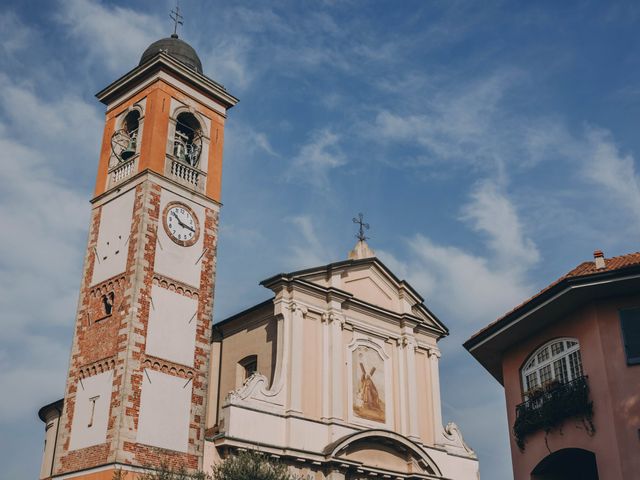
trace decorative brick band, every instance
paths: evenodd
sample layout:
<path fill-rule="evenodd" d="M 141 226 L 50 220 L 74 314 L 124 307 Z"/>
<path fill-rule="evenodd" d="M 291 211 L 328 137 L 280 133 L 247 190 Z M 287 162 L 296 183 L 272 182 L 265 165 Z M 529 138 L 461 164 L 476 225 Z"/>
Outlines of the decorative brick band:
<path fill-rule="evenodd" d="M 115 356 L 103 359 L 83 367 L 78 370 L 79 375 L 82 379 L 102 373 L 111 370 L 115 370 Z"/>
<path fill-rule="evenodd" d="M 153 278 L 153 284 L 175 292 L 193 299 L 198 300 L 199 298 L 199 293 L 197 289 L 184 283 L 178 281 L 157 273 L 154 273 Z"/>
<path fill-rule="evenodd" d="M 194 375 L 194 370 L 185 366 L 152 356 L 145 355 L 146 359 L 143 362 L 143 368 L 147 368 L 187 379 L 192 379 Z"/>

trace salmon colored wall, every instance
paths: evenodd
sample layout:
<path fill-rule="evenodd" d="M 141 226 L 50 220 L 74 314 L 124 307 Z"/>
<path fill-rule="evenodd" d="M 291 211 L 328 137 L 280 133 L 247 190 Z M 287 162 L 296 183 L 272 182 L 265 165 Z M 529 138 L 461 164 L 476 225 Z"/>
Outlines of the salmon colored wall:
<path fill-rule="evenodd" d="M 263 375 L 271 382 L 273 373 L 273 362 L 275 362 L 276 326 L 274 318 L 264 318 L 260 320 L 250 319 L 245 320 L 246 327 L 231 334 L 225 333 L 222 344 L 220 378 L 220 389 L 218 393 L 218 407 L 220 411 L 228 393 L 236 389 L 236 369 L 239 361 L 250 355 L 257 355 L 257 362 L 258 372 Z"/>
<path fill-rule="evenodd" d="M 111 151 L 110 141 L 115 128 L 116 117 L 131 106 L 146 97 L 143 134 L 140 147 L 139 171 L 149 169 L 164 175 L 164 170 L 171 99 L 174 98 L 183 103 L 195 106 L 196 111 L 211 120 L 209 155 L 207 159 L 207 182 L 205 188 L 205 195 L 219 202 L 221 197 L 222 162 L 224 138 L 224 115 L 198 102 L 175 86 L 169 84 L 162 80 L 157 80 L 144 89 L 107 111 L 95 189 L 95 197 L 106 191 L 108 167 Z"/>
<path fill-rule="evenodd" d="M 321 337 L 322 338 L 321 322 L 319 316 L 308 313 L 303 324 L 303 349 L 304 353 L 303 360 L 303 370 L 304 388 L 302 394 L 302 410 L 304 415 L 310 418 L 320 419 L 322 415 L 322 361 L 323 357 Z"/>
<path fill-rule="evenodd" d="M 433 424 L 433 404 L 431 396 L 431 379 L 428 355 L 421 351 L 416 351 L 416 369 L 419 407 L 418 412 L 420 437 L 424 443 L 430 445 L 434 442 L 433 433 L 434 429 Z"/>
<path fill-rule="evenodd" d="M 618 311 L 625 308 L 640 307 L 640 295 L 600 303 L 596 306 L 600 336 L 602 343 L 602 350 L 606 352 L 605 361 L 607 385 L 610 392 L 614 422 L 622 467 L 622 478 L 629 479 L 640 476 L 640 440 L 639 436 L 640 428 L 640 365 L 627 365 L 622 336 Z"/>
<path fill-rule="evenodd" d="M 594 407 L 593 421 L 596 431 L 592 437 L 587 434 L 580 420 L 572 419 L 566 420 L 561 429 L 549 433 L 545 441 L 545 433 L 541 431 L 526 437 L 524 453 L 520 451 L 511 434 L 511 450 L 515 480 L 529 480 L 533 469 L 549 452 L 547 445 L 552 452 L 564 448 L 582 448 L 595 453 L 601 480 L 620 480 L 632 478 L 640 469 L 639 441 L 637 432 L 640 427 L 640 366 L 627 366 L 623 350 L 618 308 L 640 305 L 640 296 L 634 298 L 618 299 L 585 306 L 505 352 L 503 356 L 503 373 L 509 428 L 513 428 L 516 405 L 523 401 L 520 369 L 531 353 L 552 339 L 562 337 L 573 337 L 579 340 L 584 374 L 589 377 L 590 394 Z"/>

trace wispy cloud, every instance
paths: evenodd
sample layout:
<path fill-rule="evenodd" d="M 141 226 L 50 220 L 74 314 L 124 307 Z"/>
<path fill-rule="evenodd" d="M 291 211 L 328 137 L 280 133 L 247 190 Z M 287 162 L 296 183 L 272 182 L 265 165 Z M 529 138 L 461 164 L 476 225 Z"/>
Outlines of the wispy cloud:
<path fill-rule="evenodd" d="M 322 242 L 316 229 L 311 215 L 299 215 L 288 219 L 289 223 L 296 227 L 298 234 L 290 237 L 292 241 L 288 251 L 284 252 L 287 256 L 283 259 L 290 269 L 297 269 L 325 264 L 332 261 L 331 249 Z"/>
<path fill-rule="evenodd" d="M 454 318 L 469 325 L 463 329 L 459 328 L 458 333 L 467 334 L 525 299 L 532 291 L 528 270 L 539 260 L 539 253 L 533 241 L 524 234 L 521 220 L 513 203 L 493 182 L 482 182 L 471 192 L 470 200 L 462 209 L 461 218 L 482 235 L 485 246 L 484 253 L 472 252 L 454 244 L 440 244 L 419 233 L 407 240 L 408 250 L 402 259 L 381 251 L 382 258 L 394 265 L 420 291 L 425 293 L 428 303 L 449 318 Z"/>
<path fill-rule="evenodd" d="M 329 129 L 322 129 L 313 133 L 308 142 L 302 145 L 292 163 L 292 176 L 296 179 L 323 189 L 330 188 L 329 176 L 331 171 L 346 164 L 347 161 L 340 147 L 340 136 Z"/>
<path fill-rule="evenodd" d="M 586 139 L 586 154 L 582 172 L 589 182 L 603 189 L 607 201 L 612 205 L 620 206 L 631 213 L 635 225 L 640 224 L 640 179 L 636 170 L 635 161 L 632 155 L 622 153 L 616 144 L 611 133 L 602 129 L 588 128 L 585 135 Z"/>
<path fill-rule="evenodd" d="M 82 42 L 83 47 L 87 49 L 91 61 L 107 67 L 111 72 L 122 73 L 137 64 L 141 54 L 153 41 L 165 36 L 161 26 L 166 23 L 159 20 L 156 16 L 142 13 L 134 9 L 116 6 L 108 7 L 95 0 L 61 0 L 61 12 L 57 17 L 57 21 L 64 25 L 70 36 Z"/>

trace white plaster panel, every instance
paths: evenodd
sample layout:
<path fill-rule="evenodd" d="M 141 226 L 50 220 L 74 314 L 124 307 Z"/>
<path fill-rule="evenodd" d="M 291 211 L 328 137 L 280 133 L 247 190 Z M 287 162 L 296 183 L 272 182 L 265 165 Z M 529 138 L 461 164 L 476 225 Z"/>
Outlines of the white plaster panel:
<path fill-rule="evenodd" d="M 479 465 L 478 461 L 474 459 L 451 455 L 438 449 L 425 448 L 425 450 L 441 471 L 443 477 L 459 480 L 477 480 L 479 477 Z"/>
<path fill-rule="evenodd" d="M 135 190 L 128 191 L 102 206 L 97 243 L 94 253 L 95 257 L 92 281 L 92 285 L 101 282 L 122 272 L 126 269 L 128 243 L 131 227 L 133 208 L 135 196 Z"/>
<path fill-rule="evenodd" d="M 239 408 L 232 405 L 228 405 L 223 408 L 223 414 L 225 418 L 225 431 L 227 436 L 235 438 L 248 440 L 253 442 L 276 447 L 285 447 L 285 418 L 257 411 Z"/>
<path fill-rule="evenodd" d="M 176 377 L 149 369 L 144 369 L 140 406 L 140 411 L 137 435 L 137 442 L 139 443 L 182 452 L 188 452 L 188 443 L 192 389 L 192 382 L 180 377 Z"/>
<path fill-rule="evenodd" d="M 194 209 L 200 228 L 200 234 L 196 243 L 189 247 L 180 246 L 169 237 L 164 228 L 162 217 L 158 223 L 158 244 L 155 254 L 155 271 L 174 279 L 199 288 L 202 263 L 203 244 L 205 211 L 203 207 L 173 193 L 167 190 L 163 189 L 161 193 L 160 208 L 160 214 L 164 216 L 164 209 L 169 202 L 179 201 Z"/>
<path fill-rule="evenodd" d="M 150 311 L 146 348 L 148 354 L 162 358 L 185 365 L 193 366 L 195 348 L 197 300 L 158 286 L 153 285 L 151 293 L 152 297 L 152 303 Z"/>
<path fill-rule="evenodd" d="M 86 378 L 78 382 L 72 424 L 70 444 L 70 450 L 74 450 L 100 444 L 105 442 L 110 408 L 113 379 L 113 371 L 110 371 Z"/>

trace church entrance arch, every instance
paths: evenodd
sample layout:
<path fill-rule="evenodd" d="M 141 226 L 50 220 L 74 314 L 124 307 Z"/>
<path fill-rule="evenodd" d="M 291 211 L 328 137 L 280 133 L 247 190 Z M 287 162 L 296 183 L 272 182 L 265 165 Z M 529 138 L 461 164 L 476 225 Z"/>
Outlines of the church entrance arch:
<path fill-rule="evenodd" d="M 582 480 L 599 480 L 598 475 L 596 457 L 594 453 L 587 450 L 576 448 L 565 448 L 552 453 L 539 462 L 537 466 L 531 471 L 531 480 L 562 480 L 570 478 L 578 478 Z"/>
<path fill-rule="evenodd" d="M 391 474 L 397 478 L 411 478 L 415 475 L 433 476 L 441 476 L 442 474 L 439 468 L 430 456 L 421 448 L 412 441 L 401 435 L 387 430 L 376 429 L 358 432 L 342 438 L 326 447 L 325 452 L 330 459 L 343 461 L 347 464 L 358 465 L 356 470 L 349 473 L 345 478 L 352 479 L 370 478 L 370 474 Z"/>

